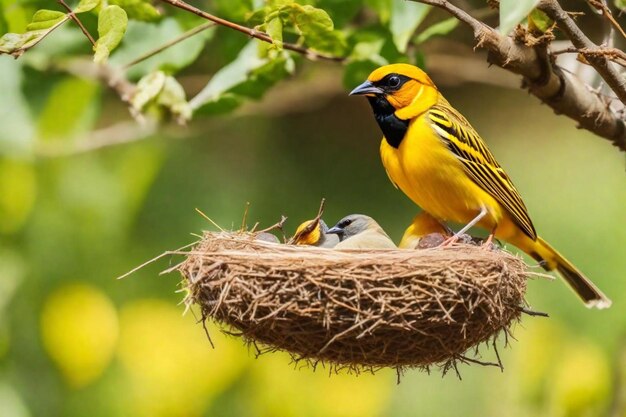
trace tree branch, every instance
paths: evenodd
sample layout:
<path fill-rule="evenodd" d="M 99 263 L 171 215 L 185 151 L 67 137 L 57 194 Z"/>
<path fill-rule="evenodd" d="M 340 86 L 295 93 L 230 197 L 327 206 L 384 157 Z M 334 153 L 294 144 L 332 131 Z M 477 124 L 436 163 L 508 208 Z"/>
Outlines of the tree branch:
<path fill-rule="evenodd" d="M 537 7 L 555 21 L 559 27 L 567 36 L 576 48 L 592 51 L 600 49 L 597 45 L 590 40 L 580 29 L 569 14 L 562 9 L 559 3 L 555 0 L 541 0 Z M 590 65 L 594 67 L 607 84 L 615 93 L 622 103 L 626 104 L 626 80 L 605 56 L 601 55 L 586 54 L 585 56 Z"/>
<path fill-rule="evenodd" d="M 571 47 L 563 49 L 550 51 L 554 55 L 558 55 L 566 53 L 576 53 L 582 55 L 586 58 L 588 56 L 603 56 L 621 66 L 626 67 L 626 53 L 620 49 L 607 47 L 595 48 L 591 50 L 585 48 L 581 49 L 574 47 Z"/>
<path fill-rule="evenodd" d="M 587 0 L 590 5 L 594 7 L 601 12 L 603 16 L 607 19 L 614 29 L 618 31 L 626 39 L 626 33 L 624 30 L 615 19 L 610 9 L 606 3 L 606 0 Z"/>
<path fill-rule="evenodd" d="M 551 60 L 545 47 L 532 47 L 522 44 L 507 36 L 503 36 L 489 26 L 471 16 L 446 0 L 411 0 L 417 2 L 434 6 L 443 9 L 473 29 L 477 47 L 488 49 L 488 61 L 523 77 L 525 85 L 531 93 L 550 106 L 558 114 L 563 114 L 578 122 L 579 126 L 609 140 L 621 150 L 626 151 L 626 126 L 623 120 L 611 111 L 607 103 L 594 93 L 577 77 L 564 71 Z"/>
<path fill-rule="evenodd" d="M 71 8 L 67 4 L 64 0 L 57 0 L 60 5 L 65 8 L 68 12 L 68 16 L 78 25 L 81 30 L 89 40 L 94 47 L 95 45 L 95 41 L 94 39 Z"/>
<path fill-rule="evenodd" d="M 166 43 L 152 50 L 147 52 L 136 58 L 131 61 L 123 66 L 122 69 L 126 70 L 132 66 L 136 64 L 152 57 L 163 51 L 168 48 L 173 46 L 203 31 L 207 29 L 216 25 L 216 23 L 212 22 L 208 22 L 201 25 L 195 27 Z"/>
<path fill-rule="evenodd" d="M 237 24 L 211 14 L 195 7 L 181 0 L 160 0 L 178 8 L 188 11 L 217 24 L 223 26 L 230 28 L 262 41 L 273 44 L 272 38 L 267 34 L 258 30 Z M 312 60 L 326 60 L 338 62 L 343 62 L 345 58 L 318 53 L 312 50 L 298 45 L 287 43 L 283 43 L 283 48 L 289 50 L 299 53 Z"/>

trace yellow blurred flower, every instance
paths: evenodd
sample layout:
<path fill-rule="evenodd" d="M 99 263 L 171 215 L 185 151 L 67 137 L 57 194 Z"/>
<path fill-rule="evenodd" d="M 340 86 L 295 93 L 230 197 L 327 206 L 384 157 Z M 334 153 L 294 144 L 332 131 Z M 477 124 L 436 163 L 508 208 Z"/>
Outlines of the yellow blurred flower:
<path fill-rule="evenodd" d="M 307 367 L 300 369 L 302 365 L 294 367 L 288 354 L 282 353 L 270 353 L 261 357 L 253 366 L 250 383 L 252 387 L 250 407 L 255 411 L 250 414 L 271 417 L 300 417 L 313 416 L 336 417 L 372 417 L 382 415 L 389 403 L 395 382 L 395 373 L 388 370 L 380 372 L 374 375 L 366 373 L 357 376 L 343 372 L 338 375 L 329 375 L 329 370 L 319 366 L 315 372 Z"/>
<path fill-rule="evenodd" d="M 170 417 L 179 416 L 192 417 L 201 415 L 216 395 L 228 388 L 241 372 L 248 361 L 247 352 L 238 340 L 228 339 L 211 325 L 208 329 L 217 348 L 212 349 L 200 324 L 196 322 L 190 313 L 183 318 L 181 308 L 160 300 L 142 300 L 133 302 L 122 309 L 120 314 L 121 334 L 118 355 L 129 376 L 130 394 L 127 399 L 133 415 L 155 417 Z"/>
<path fill-rule="evenodd" d="M 52 293 L 44 303 L 41 319 L 41 330 L 44 347 L 68 383 L 73 387 L 78 388 L 86 385 L 98 378 L 108 366 L 113 355 L 118 336 L 118 323 L 115 307 L 106 295 L 96 288 L 83 284 L 71 284 L 59 288 Z"/>
<path fill-rule="evenodd" d="M 558 361 L 551 383 L 551 392 L 553 415 L 558 416 L 578 416 L 597 415 L 607 403 L 611 387 L 611 373 L 608 361 L 604 353 L 596 346 L 579 340 L 568 345 Z"/>
<path fill-rule="evenodd" d="M 35 173 L 33 168 L 30 164 L 7 159 L 0 159 L 0 233 L 11 233 L 17 231 L 24 223 L 32 209 L 35 199 L 37 186 Z"/>
<path fill-rule="evenodd" d="M 535 397 L 543 392 L 545 380 L 556 360 L 561 354 L 566 336 L 563 327 L 555 319 L 547 320 L 535 319 L 537 320 L 525 320 L 523 328 L 520 324 L 515 330 L 515 336 L 517 340 L 512 342 L 513 358 L 512 373 L 519 382 L 523 396 Z"/>

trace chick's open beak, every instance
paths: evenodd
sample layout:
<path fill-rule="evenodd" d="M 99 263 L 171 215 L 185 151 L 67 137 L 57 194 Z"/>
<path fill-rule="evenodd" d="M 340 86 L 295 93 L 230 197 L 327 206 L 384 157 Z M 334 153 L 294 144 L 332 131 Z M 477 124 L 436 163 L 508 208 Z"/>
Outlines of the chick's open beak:
<path fill-rule="evenodd" d="M 384 94 L 384 92 L 381 88 L 377 87 L 369 81 L 365 81 L 350 92 L 349 96 L 356 95 L 371 95 Z"/>

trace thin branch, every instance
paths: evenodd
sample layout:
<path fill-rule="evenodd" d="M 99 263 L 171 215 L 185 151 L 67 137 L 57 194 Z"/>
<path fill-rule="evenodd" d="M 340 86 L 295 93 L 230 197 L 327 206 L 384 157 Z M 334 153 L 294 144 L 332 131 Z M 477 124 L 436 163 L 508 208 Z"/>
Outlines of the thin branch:
<path fill-rule="evenodd" d="M 623 37 L 626 38 L 626 34 L 623 29 L 615 19 L 610 9 L 605 1 L 597 0 L 587 0 L 589 4 L 599 10 L 615 29 L 620 32 Z"/>
<path fill-rule="evenodd" d="M 152 137 L 158 132 L 156 124 L 148 125 L 141 125 L 133 121 L 124 121 L 98 130 L 92 131 L 86 136 L 73 141 L 49 141 L 43 142 L 36 147 L 35 152 L 37 156 L 49 158 L 69 156 L 86 153 L 100 149 L 140 141 Z"/>
<path fill-rule="evenodd" d="M 150 58 L 166 49 L 175 45 L 203 31 L 216 25 L 216 22 L 208 22 L 201 25 L 195 27 L 177 37 L 166 43 L 150 51 L 149 51 L 126 64 L 121 69 L 126 70 L 136 64 Z"/>
<path fill-rule="evenodd" d="M 230 28 L 262 41 L 273 44 L 272 38 L 267 34 L 258 30 L 244 26 L 235 23 L 213 15 L 197 8 L 181 0 L 161 0 L 164 2 L 176 7 L 195 14 L 198 16 L 213 22 L 219 25 Z M 287 43 L 283 43 L 283 48 L 289 50 L 299 53 L 312 60 L 319 60 L 317 59 L 339 62 L 345 61 L 344 57 L 333 56 L 319 53 L 307 48 L 298 45 Z"/>
<path fill-rule="evenodd" d="M 57 0 L 60 5 L 65 8 L 68 12 L 68 16 L 79 26 L 81 30 L 89 40 L 94 47 L 96 43 L 94 39 L 71 8 L 70 8 L 64 0 Z"/>
<path fill-rule="evenodd" d="M 479 21 L 446 0 L 411 0 L 417 2 L 434 6 L 443 9 L 473 29 L 477 47 L 488 49 L 488 61 L 523 77 L 525 85 L 531 93 L 550 106 L 558 114 L 564 114 L 578 122 L 579 126 L 609 140 L 620 149 L 626 151 L 626 126 L 623 120 L 615 114 L 599 96 L 590 91 L 580 79 L 564 71 L 552 62 L 545 49 L 534 48 L 520 43 L 507 36 L 502 35 L 489 26 Z"/>
<path fill-rule="evenodd" d="M 557 23 L 559 27 L 567 36 L 575 47 L 592 51 L 600 48 L 588 38 L 580 29 L 568 13 L 564 11 L 556 0 L 541 0 L 537 7 Z M 587 55 L 586 57 L 590 65 L 593 66 L 600 75 L 623 103 L 626 104 L 626 81 L 622 75 L 605 56 L 597 56 Z"/>
<path fill-rule="evenodd" d="M 129 104 L 131 99 L 136 91 L 136 85 L 126 79 L 124 73 L 120 69 L 107 65 L 102 65 L 94 64 L 91 60 L 81 59 L 71 59 L 73 60 L 59 62 L 53 65 L 51 69 L 63 71 L 83 78 L 94 79 L 103 82 L 120 96 L 123 102 Z"/>
<path fill-rule="evenodd" d="M 626 53 L 620 49 L 614 48 L 597 48 L 590 50 L 585 48 L 581 49 L 574 47 L 567 48 L 550 52 L 554 55 L 558 55 L 566 53 L 577 53 L 583 55 L 584 57 L 593 56 L 603 56 L 621 66 L 626 67 Z"/>

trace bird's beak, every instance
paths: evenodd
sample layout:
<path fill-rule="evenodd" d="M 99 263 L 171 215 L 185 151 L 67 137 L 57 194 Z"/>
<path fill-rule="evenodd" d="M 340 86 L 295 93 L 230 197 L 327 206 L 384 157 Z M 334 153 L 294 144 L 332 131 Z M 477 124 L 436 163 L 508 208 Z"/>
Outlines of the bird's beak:
<path fill-rule="evenodd" d="M 344 230 L 341 228 L 335 226 L 331 228 L 326 231 L 326 234 L 335 234 L 340 235 L 344 233 Z"/>
<path fill-rule="evenodd" d="M 381 88 L 377 87 L 369 81 L 365 81 L 365 82 L 361 84 L 354 89 L 349 93 L 350 96 L 355 95 L 371 95 L 384 94 L 384 92 Z"/>

